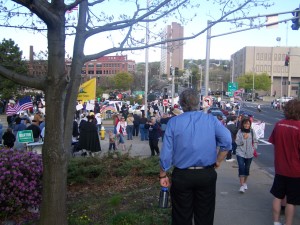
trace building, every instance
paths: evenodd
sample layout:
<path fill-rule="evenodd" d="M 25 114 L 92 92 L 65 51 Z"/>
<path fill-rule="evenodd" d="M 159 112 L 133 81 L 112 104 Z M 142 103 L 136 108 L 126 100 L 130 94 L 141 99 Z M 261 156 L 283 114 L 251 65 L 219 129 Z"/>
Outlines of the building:
<path fill-rule="evenodd" d="M 300 47 L 265 47 L 247 46 L 235 53 L 231 56 L 232 62 L 232 75 L 233 81 L 236 81 L 237 77 L 244 75 L 246 73 L 252 72 L 255 74 L 268 73 L 271 79 L 271 89 L 267 94 L 271 96 L 277 97 L 286 96 L 291 96 L 295 97 L 299 95 L 300 69 Z M 285 67 L 285 60 L 288 53 L 289 57 L 289 65 Z"/>
<path fill-rule="evenodd" d="M 111 76 L 116 74 L 120 72 L 127 72 L 133 74 L 135 71 L 135 61 L 127 59 L 127 55 L 123 55 L 119 56 L 118 55 L 114 56 L 104 56 L 100 58 L 87 62 L 83 65 L 81 75 L 84 81 L 88 80 L 95 77 L 99 78 L 105 76 Z"/>
<path fill-rule="evenodd" d="M 167 77 L 171 76 L 170 75 L 170 66 L 179 68 L 179 70 L 183 70 L 184 66 L 183 55 L 183 41 L 176 41 L 172 42 L 168 42 L 162 45 L 161 48 L 161 59 L 160 70 L 160 74 L 167 74 Z M 162 35 L 162 40 L 168 40 L 172 39 L 183 38 L 184 34 L 184 28 L 179 23 L 173 22 L 172 23 L 172 24 L 167 26 L 164 31 Z"/>

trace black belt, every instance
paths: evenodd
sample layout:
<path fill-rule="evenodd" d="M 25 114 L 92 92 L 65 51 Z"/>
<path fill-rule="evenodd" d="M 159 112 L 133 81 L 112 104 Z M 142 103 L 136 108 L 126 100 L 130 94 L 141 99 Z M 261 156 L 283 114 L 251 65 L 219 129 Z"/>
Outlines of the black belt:
<path fill-rule="evenodd" d="M 194 170 L 207 169 L 216 167 L 215 166 L 215 164 L 211 164 L 213 165 L 205 166 L 192 166 L 184 169 Z"/>

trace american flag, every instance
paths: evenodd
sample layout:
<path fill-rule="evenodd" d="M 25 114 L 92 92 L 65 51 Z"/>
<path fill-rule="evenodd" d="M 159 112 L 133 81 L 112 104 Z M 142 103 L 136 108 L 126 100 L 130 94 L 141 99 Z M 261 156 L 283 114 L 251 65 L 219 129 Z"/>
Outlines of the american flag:
<path fill-rule="evenodd" d="M 7 109 L 6 110 L 6 115 L 12 115 L 17 114 L 21 111 L 23 111 L 29 109 L 33 107 L 33 104 L 31 100 L 30 96 L 26 96 L 21 99 L 14 105 L 8 105 Z"/>

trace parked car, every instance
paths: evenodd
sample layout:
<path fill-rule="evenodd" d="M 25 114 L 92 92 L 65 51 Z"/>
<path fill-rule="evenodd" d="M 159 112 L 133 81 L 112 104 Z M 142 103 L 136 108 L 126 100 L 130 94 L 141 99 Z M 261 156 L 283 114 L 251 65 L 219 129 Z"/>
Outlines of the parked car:
<path fill-rule="evenodd" d="M 214 116 L 218 116 L 218 115 L 222 116 L 224 122 L 226 122 L 227 117 L 225 116 L 221 110 L 211 110 L 207 112 L 210 113 Z"/>
<path fill-rule="evenodd" d="M 293 99 L 293 97 L 283 97 L 276 99 L 276 101 L 285 103 Z"/>

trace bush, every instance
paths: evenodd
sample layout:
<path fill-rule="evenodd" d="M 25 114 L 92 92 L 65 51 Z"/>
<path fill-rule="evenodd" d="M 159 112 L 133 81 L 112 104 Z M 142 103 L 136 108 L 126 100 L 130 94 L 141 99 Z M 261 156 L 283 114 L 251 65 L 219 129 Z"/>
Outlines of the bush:
<path fill-rule="evenodd" d="M 29 207 L 35 208 L 39 206 L 41 202 L 42 182 L 42 156 L 35 153 L 29 152 L 23 152 L 10 149 L 1 149 L 0 152 L 0 218 L 6 218 L 12 214 L 16 215 Z"/>

